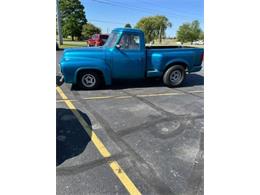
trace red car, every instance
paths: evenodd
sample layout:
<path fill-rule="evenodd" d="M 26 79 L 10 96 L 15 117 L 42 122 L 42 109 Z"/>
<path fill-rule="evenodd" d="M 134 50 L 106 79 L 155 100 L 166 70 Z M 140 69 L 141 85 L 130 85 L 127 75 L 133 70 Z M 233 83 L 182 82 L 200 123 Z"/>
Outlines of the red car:
<path fill-rule="evenodd" d="M 94 34 L 91 38 L 87 40 L 88 47 L 89 46 L 100 46 L 104 45 L 109 36 L 110 35 L 104 34 Z"/>

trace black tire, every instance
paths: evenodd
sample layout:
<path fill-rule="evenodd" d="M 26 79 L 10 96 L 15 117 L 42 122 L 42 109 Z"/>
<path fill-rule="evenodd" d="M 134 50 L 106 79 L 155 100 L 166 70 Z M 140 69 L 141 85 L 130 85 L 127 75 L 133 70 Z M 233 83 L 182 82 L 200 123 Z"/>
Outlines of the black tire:
<path fill-rule="evenodd" d="M 175 65 L 171 67 L 164 73 L 163 78 L 163 80 L 164 84 L 170 87 L 176 87 L 182 84 L 182 83 L 185 78 L 185 68 L 181 65 Z"/>
<path fill-rule="evenodd" d="M 79 73 L 77 86 L 78 85 L 81 89 L 84 89 L 91 90 L 100 88 L 101 82 L 102 81 L 101 76 L 97 73 L 93 71 L 86 71 Z"/>

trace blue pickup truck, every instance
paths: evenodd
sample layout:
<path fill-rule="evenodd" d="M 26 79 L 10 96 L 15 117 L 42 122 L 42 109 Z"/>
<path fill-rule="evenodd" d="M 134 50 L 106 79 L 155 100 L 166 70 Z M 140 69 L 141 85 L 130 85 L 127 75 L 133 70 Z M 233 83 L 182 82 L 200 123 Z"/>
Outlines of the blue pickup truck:
<path fill-rule="evenodd" d="M 116 79 L 142 79 L 154 77 L 162 78 L 164 84 L 170 87 L 174 87 L 178 86 L 183 82 L 186 73 L 201 71 L 204 52 L 203 48 L 197 48 L 177 46 L 145 46 L 145 41 L 144 34 L 140 29 L 122 28 L 116 28 L 111 33 L 105 45 L 101 47 L 83 48 L 66 49 L 60 61 L 60 68 L 65 82 L 79 85 L 83 89 L 98 89 L 102 84 L 109 85 Z"/>

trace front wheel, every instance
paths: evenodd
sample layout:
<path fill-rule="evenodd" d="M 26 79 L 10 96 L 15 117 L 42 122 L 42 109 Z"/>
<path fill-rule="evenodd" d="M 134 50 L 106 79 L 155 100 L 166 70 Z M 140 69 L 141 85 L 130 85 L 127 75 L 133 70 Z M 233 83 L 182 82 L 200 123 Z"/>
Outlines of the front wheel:
<path fill-rule="evenodd" d="M 81 72 L 78 78 L 78 82 L 79 86 L 83 89 L 87 89 L 89 90 L 93 89 L 97 89 L 99 88 L 101 83 L 101 79 L 99 75 L 95 72 L 83 72 L 82 74 Z"/>
<path fill-rule="evenodd" d="M 179 65 L 175 65 L 171 67 L 165 72 L 165 74 L 163 76 L 163 80 L 164 84 L 170 87 L 175 87 L 180 85 L 183 81 L 185 77 L 185 68 L 183 66 Z"/>

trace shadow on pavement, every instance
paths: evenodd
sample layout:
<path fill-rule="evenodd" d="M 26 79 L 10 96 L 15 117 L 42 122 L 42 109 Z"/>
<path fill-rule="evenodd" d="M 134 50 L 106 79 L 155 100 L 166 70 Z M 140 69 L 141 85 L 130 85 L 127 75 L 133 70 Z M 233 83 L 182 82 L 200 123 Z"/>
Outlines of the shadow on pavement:
<path fill-rule="evenodd" d="M 196 74 L 189 74 L 185 76 L 187 77 L 186 78 L 183 82 L 182 87 L 189 87 L 193 86 L 204 85 L 204 76 Z"/>
<path fill-rule="evenodd" d="M 140 88 L 159 87 L 163 87 L 165 86 L 161 79 L 159 78 L 152 78 L 154 79 L 148 78 L 150 79 L 142 80 L 117 80 L 112 82 L 114 83 L 110 86 L 103 86 L 102 89 L 110 89 L 117 90 L 131 88 Z M 204 85 L 204 78 L 202 75 L 194 74 L 187 74 L 185 80 L 184 80 L 182 85 L 177 88 L 185 87 L 189 87 L 193 86 Z M 71 90 L 81 90 L 80 88 L 75 85 L 71 85 Z"/>
<path fill-rule="evenodd" d="M 66 160 L 76 156 L 82 153 L 85 149 L 87 145 L 90 141 L 90 137 L 81 125 L 78 120 L 74 115 L 71 110 L 62 108 L 57 108 L 56 111 L 56 166 L 60 165 L 62 163 Z M 91 124 L 90 120 L 87 115 L 78 110 L 78 111 L 91 128 Z"/>

